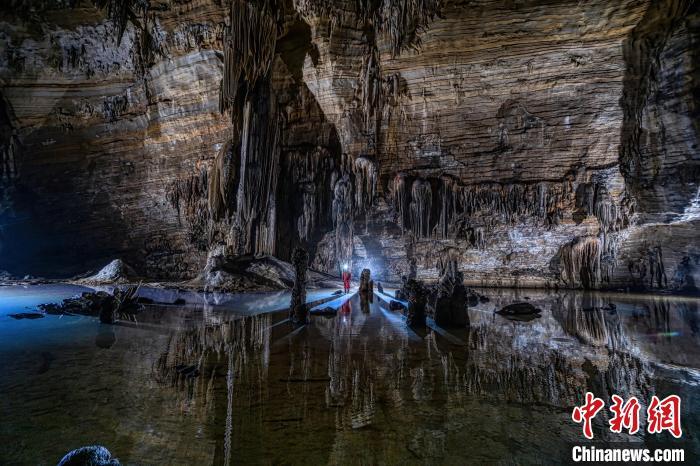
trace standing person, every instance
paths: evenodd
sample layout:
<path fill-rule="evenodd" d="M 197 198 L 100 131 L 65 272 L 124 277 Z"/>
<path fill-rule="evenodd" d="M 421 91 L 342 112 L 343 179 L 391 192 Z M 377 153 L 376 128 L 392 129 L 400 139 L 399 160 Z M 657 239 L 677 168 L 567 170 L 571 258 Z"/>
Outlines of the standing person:
<path fill-rule="evenodd" d="M 347 293 L 350 291 L 351 275 L 350 270 L 349 272 L 347 264 L 344 264 L 343 267 L 342 278 L 344 286 L 344 292 Z"/>

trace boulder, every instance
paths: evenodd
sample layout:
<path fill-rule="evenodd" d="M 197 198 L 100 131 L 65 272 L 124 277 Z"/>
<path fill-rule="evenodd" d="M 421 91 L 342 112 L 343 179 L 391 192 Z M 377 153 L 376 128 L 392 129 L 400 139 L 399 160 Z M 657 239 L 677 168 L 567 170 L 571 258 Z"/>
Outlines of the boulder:
<path fill-rule="evenodd" d="M 57 466 L 120 466 L 120 463 L 118 459 L 112 457 L 112 456 L 108 449 L 99 445 L 93 445 L 79 448 L 71 451 L 64 456 L 58 463 Z"/>

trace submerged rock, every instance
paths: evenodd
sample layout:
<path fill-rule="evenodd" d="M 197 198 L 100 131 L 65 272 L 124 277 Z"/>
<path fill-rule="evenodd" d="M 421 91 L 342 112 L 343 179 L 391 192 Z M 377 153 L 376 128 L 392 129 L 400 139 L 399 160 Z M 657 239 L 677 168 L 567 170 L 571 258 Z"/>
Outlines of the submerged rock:
<path fill-rule="evenodd" d="M 496 312 L 496 313 L 513 320 L 529 321 L 539 317 L 541 317 L 541 310 L 529 303 L 522 302 L 520 303 L 515 303 L 508 305 Z"/>
<path fill-rule="evenodd" d="M 103 446 L 96 445 L 79 448 L 71 451 L 64 456 L 58 463 L 57 466 L 119 466 L 121 464 L 117 458 L 112 458 L 112 456 L 108 449 Z"/>
<path fill-rule="evenodd" d="M 101 322 L 109 324 L 114 323 L 119 316 L 136 314 L 142 310 L 143 306 L 136 297 L 139 287 L 132 286 L 123 290 L 118 288 L 115 289 L 112 294 L 103 291 L 93 292 L 84 292 L 78 297 L 64 299 L 61 304 L 52 303 L 42 304 L 38 306 L 40 310 L 49 315 L 78 315 L 99 316 Z"/>
<path fill-rule="evenodd" d="M 44 315 L 40 313 L 17 313 L 15 314 L 9 314 L 9 318 L 10 317 L 17 320 L 28 319 L 32 320 L 42 318 L 44 317 Z"/>

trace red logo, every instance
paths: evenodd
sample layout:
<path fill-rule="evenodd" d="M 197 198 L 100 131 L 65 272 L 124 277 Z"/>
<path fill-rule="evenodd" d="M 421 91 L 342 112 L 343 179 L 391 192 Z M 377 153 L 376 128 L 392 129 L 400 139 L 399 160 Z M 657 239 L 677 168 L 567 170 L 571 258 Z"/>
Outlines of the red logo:
<path fill-rule="evenodd" d="M 661 400 L 657 396 L 653 396 L 647 410 L 647 431 L 651 434 L 668 431 L 676 438 L 680 438 L 682 434 L 680 419 L 680 397 L 676 395 L 671 395 Z M 636 397 L 631 397 L 626 403 L 619 395 L 612 395 L 612 404 L 609 408 L 613 415 L 609 422 L 610 432 L 621 433 L 625 428 L 632 436 L 640 430 L 640 422 L 639 417 L 641 409 L 641 405 Z M 586 392 L 584 405 L 574 407 L 572 414 L 573 421 L 577 423 L 583 423 L 582 427 L 584 436 L 588 439 L 593 439 L 592 421 L 605 404 L 603 400 L 595 397 L 592 393 Z"/>
<path fill-rule="evenodd" d="M 623 399 L 617 395 L 612 395 L 613 404 L 610 408 L 613 414 L 613 418 L 609 420 L 610 430 L 615 433 L 621 433 L 623 428 L 627 429 L 630 435 L 636 434 L 639 430 L 639 419 L 640 405 L 636 397 L 631 397 L 625 404 Z"/>
<path fill-rule="evenodd" d="M 592 425 L 592 420 L 601 409 L 603 408 L 604 404 L 603 400 L 595 397 L 592 393 L 588 392 L 585 394 L 586 402 L 582 407 L 575 407 L 572 414 L 572 419 L 577 423 L 583 422 L 583 433 L 586 438 L 591 439 L 593 438 Z"/>
<path fill-rule="evenodd" d="M 682 432 L 680 422 L 680 407 L 681 399 L 676 395 L 671 395 L 660 401 L 657 396 L 653 396 L 651 401 L 647 410 L 647 418 L 648 422 L 647 431 L 650 433 L 660 433 L 666 429 L 676 438 L 681 438 Z"/>

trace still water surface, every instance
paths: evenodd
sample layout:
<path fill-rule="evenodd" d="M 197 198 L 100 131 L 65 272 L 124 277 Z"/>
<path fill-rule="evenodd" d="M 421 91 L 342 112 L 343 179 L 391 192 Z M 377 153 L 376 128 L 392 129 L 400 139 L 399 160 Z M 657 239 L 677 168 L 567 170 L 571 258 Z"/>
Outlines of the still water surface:
<path fill-rule="evenodd" d="M 355 295 L 333 317 L 314 316 L 309 326 L 295 329 L 279 310 L 290 300 L 285 293 L 207 296 L 187 295 L 185 305 L 151 306 L 134 321 L 108 326 L 91 317 L 70 316 L 15 320 L 9 314 L 29 311 L 42 302 L 59 301 L 84 289 L 55 286 L 0 287 L 0 464 L 54 465 L 67 450 L 90 444 L 103 444 L 125 464 L 161 465 L 258 464 L 543 464 L 569 462 L 572 444 L 583 444 L 581 427 L 571 422 L 571 410 L 589 389 L 608 403 L 611 395 L 637 396 L 644 405 L 654 393 L 662 397 L 674 393 L 682 397 L 683 440 L 677 442 L 664 435 L 614 435 L 605 428 L 609 413 L 599 413 L 594 428 L 597 445 L 624 442 L 632 446 L 684 447 L 688 456 L 700 453 L 700 301 L 696 298 L 531 290 L 479 290 L 491 300 L 469 309 L 471 325 L 468 329 L 407 330 L 399 313 L 388 310 L 379 299 L 363 302 Z M 528 322 L 512 321 L 492 312 L 507 304 L 525 299 L 543 310 L 541 317 Z M 333 290 L 315 291 L 312 300 L 328 297 Z"/>

